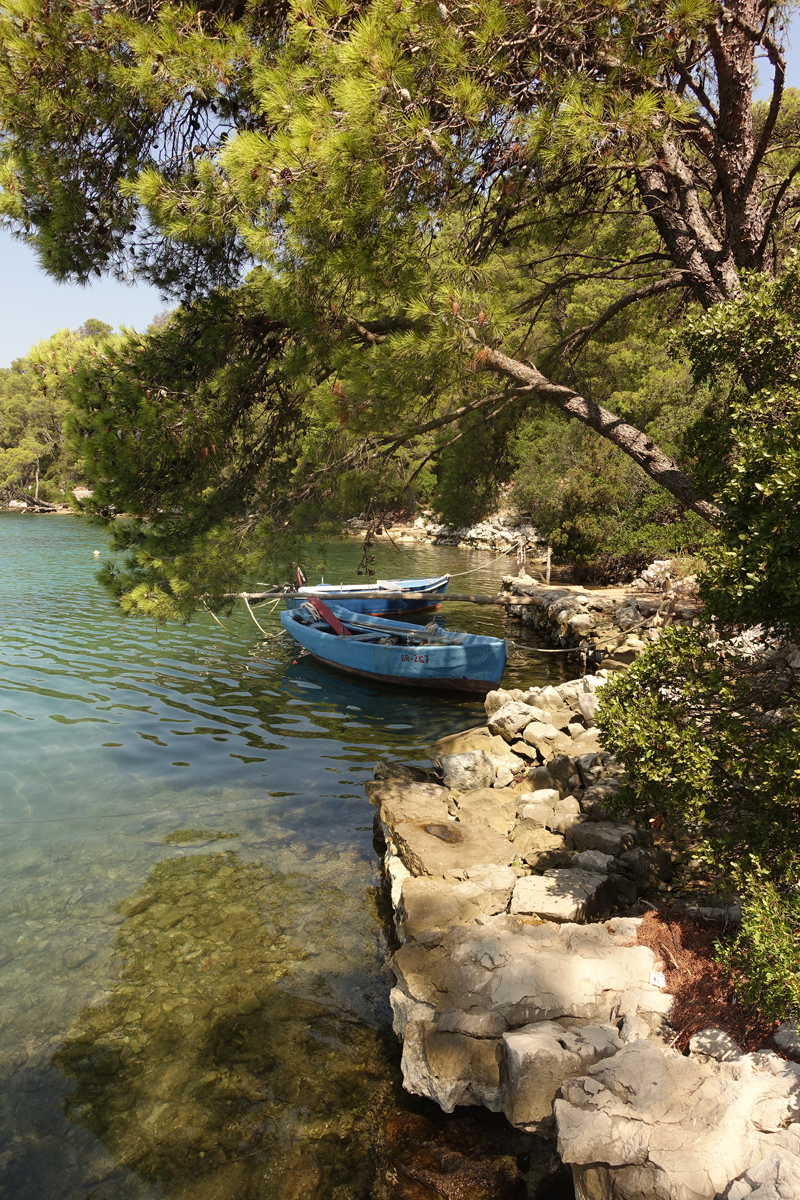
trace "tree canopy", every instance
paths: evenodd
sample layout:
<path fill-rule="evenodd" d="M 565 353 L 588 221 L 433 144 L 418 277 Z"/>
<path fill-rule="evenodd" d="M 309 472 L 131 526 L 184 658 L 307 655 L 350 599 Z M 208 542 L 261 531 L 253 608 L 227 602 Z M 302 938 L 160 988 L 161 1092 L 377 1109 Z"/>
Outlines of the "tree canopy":
<path fill-rule="evenodd" d="M 75 374 L 76 428 L 98 481 L 98 503 L 112 503 L 148 522 L 130 528 L 133 573 L 123 571 L 118 586 L 172 612 L 209 547 L 232 568 L 249 552 L 346 505 L 387 502 L 453 447 L 552 408 L 602 436 L 685 508 L 714 523 L 722 518 L 713 491 L 689 477 L 682 449 L 657 445 L 647 416 L 610 408 L 587 385 L 586 357 L 640 308 L 643 331 L 668 325 L 688 304 L 705 308 L 740 296 L 745 272 L 775 276 L 796 239 L 798 96 L 786 90 L 781 28 L 788 8 L 763 0 L 653 2 L 557 0 L 550 4 L 334 0 L 186 5 L 15 0 L 1 14 L 2 212 L 59 278 L 85 279 L 95 272 L 138 273 L 183 303 L 168 325 L 145 338 L 132 335 Z M 771 100 L 753 105 L 755 56 L 773 79 Z"/>

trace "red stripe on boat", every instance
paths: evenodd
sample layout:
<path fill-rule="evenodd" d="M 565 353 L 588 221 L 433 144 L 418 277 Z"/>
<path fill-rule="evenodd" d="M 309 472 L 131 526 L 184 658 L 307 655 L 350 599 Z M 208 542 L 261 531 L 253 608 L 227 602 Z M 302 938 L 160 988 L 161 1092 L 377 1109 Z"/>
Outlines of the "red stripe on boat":
<path fill-rule="evenodd" d="M 319 614 L 330 626 L 337 635 L 346 637 L 351 636 L 349 632 L 323 601 L 316 597 L 309 598 L 308 602 L 314 607 Z"/>

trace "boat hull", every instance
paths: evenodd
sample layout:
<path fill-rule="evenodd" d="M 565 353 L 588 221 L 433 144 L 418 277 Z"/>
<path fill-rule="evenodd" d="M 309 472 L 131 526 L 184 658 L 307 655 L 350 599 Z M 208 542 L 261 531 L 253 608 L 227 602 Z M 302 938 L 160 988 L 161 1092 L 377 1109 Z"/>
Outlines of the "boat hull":
<path fill-rule="evenodd" d="M 449 581 L 449 575 L 441 577 L 392 581 L 397 586 L 386 590 L 386 597 L 363 597 L 360 593 L 377 591 L 380 584 L 350 585 L 336 587 L 323 585 L 303 587 L 296 592 L 287 594 L 285 600 L 286 609 L 290 611 L 298 609 L 309 597 L 316 596 L 327 602 L 345 606 L 350 612 L 378 616 L 402 615 L 439 609 Z M 404 598 L 395 592 L 400 590 L 429 593 L 429 598 L 413 600 Z"/>
<path fill-rule="evenodd" d="M 458 635 L 458 640 L 437 644 L 424 640 L 418 627 L 372 617 L 366 617 L 368 630 L 375 630 L 375 636 L 397 636 L 399 644 L 383 644 L 356 636 L 344 637 L 301 622 L 293 612 L 282 612 L 282 624 L 295 640 L 321 662 L 353 675 L 403 687 L 439 689 L 483 695 L 497 686 L 502 676 L 506 660 L 506 643 L 500 639 L 467 634 Z M 355 614 L 336 605 L 332 612 L 346 625 L 355 621 L 355 628 L 361 628 Z M 417 644 L 404 644 L 404 637 L 411 637 Z"/>

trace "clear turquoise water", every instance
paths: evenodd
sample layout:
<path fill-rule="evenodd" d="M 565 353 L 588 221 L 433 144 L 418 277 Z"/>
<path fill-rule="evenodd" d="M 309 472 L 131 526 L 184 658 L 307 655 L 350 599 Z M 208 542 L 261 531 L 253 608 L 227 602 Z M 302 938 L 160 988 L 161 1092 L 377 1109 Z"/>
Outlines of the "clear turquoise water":
<path fill-rule="evenodd" d="M 433 738 L 482 720 L 475 701 L 408 694 L 347 681 L 304 657 L 285 639 L 265 641 L 245 613 L 237 613 L 220 628 L 208 616 L 165 630 L 122 618 L 94 580 L 95 548 L 105 554 L 104 535 L 78 519 L 0 513 L 0 1194 L 25 1200 L 169 1197 L 214 1200 L 302 1196 L 371 1197 L 383 1121 L 403 1100 L 398 1087 L 397 1054 L 388 1025 L 388 927 L 364 786 L 378 757 L 422 759 L 422 747 Z M 380 547 L 376 567 L 386 577 L 464 570 L 486 563 L 488 556 L 451 549 Z M 503 635 L 501 612 L 453 604 L 446 609 L 448 624 Z M 324 551 L 326 578 L 353 581 L 361 547 L 342 541 Z M 556 665 L 527 657 L 509 665 L 506 684 L 541 682 Z M 492 590 L 504 570 L 502 562 L 469 577 L 468 589 Z M 259 620 L 270 633 L 280 630 L 278 616 L 259 609 Z"/>

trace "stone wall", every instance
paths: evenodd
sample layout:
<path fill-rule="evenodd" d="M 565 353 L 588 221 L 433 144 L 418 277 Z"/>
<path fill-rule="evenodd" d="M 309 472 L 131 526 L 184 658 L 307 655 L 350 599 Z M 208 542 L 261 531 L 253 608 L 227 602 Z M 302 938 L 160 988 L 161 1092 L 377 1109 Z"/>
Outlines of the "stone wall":
<path fill-rule="evenodd" d="M 639 918 L 627 914 L 639 896 L 656 893 L 673 870 L 669 854 L 653 844 L 649 830 L 609 818 L 608 797 L 620 787 L 620 771 L 600 745 L 592 714 L 604 676 L 591 676 L 552 688 L 488 694 L 487 724 L 440 740 L 427 748 L 431 769 L 382 763 L 366 790 L 376 812 L 376 833 L 385 846 L 384 863 L 400 946 L 392 960 L 395 982 L 391 995 L 395 1030 L 402 1043 L 403 1086 L 451 1111 L 458 1105 L 477 1104 L 503 1114 L 519 1129 L 557 1138 L 561 1159 L 571 1166 L 578 1200 L 797 1200 L 800 1195 L 800 1067 L 771 1053 L 743 1054 L 725 1033 L 711 1029 L 693 1038 L 688 1058 L 671 1048 L 670 997 L 664 986 L 663 964 L 637 937 Z"/>
<path fill-rule="evenodd" d="M 694 624 L 698 618 L 699 602 L 691 590 L 681 591 L 672 586 L 666 591 L 644 595 L 641 590 L 616 588 L 593 592 L 571 587 L 554 587 L 527 582 L 508 576 L 503 579 L 503 592 L 518 597 L 526 603 L 507 607 L 508 615 L 532 626 L 549 645 L 585 651 L 588 661 L 603 668 L 613 669 L 630 664 L 641 649 L 658 638 L 662 629 L 671 624 Z"/>

